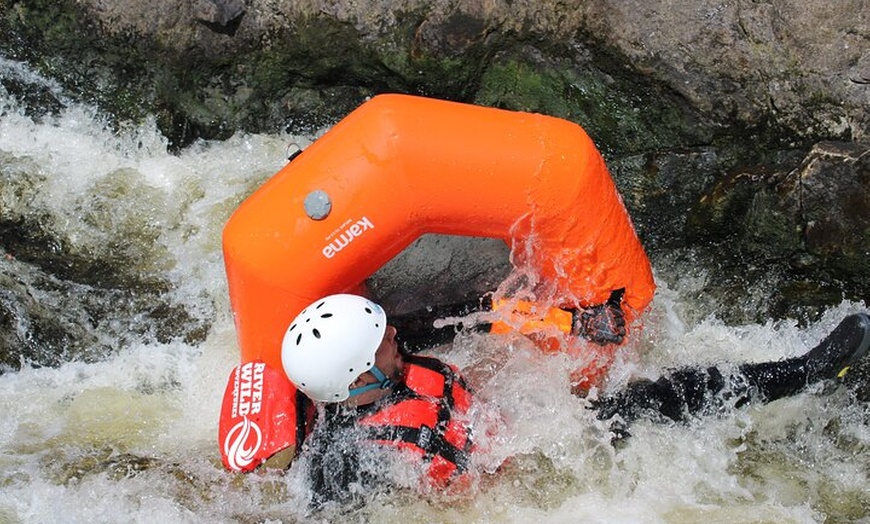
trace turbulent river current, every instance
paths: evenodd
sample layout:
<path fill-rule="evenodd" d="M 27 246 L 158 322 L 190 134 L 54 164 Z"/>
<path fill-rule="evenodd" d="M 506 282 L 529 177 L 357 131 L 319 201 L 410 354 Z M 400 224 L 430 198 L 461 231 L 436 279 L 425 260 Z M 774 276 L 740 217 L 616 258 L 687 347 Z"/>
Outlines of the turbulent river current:
<path fill-rule="evenodd" d="M 496 353 L 509 355 L 506 365 L 476 389 L 489 410 L 501 412 L 502 431 L 489 438 L 470 493 L 420 495 L 411 489 L 371 495 L 360 506 L 309 511 L 307 479 L 296 464 L 286 473 L 231 474 L 222 468 L 217 443 L 217 421 L 227 376 L 239 358 L 228 298 L 220 244 L 222 226 L 240 201 L 285 164 L 288 143 L 308 144 L 315 137 L 239 134 L 222 142 L 200 142 L 173 154 L 152 121 L 126 128 L 109 125 L 94 107 L 69 101 L 62 89 L 13 61 L 0 62 L 0 223 L 39 229 L 35 237 L 55 262 L 41 265 L 24 239 L 0 239 L 0 289 L 8 340 L 19 340 L 22 347 L 4 358 L 0 387 L 0 523 L 189 522 L 553 522 L 772 522 L 870 522 L 870 408 L 847 388 L 831 383 L 815 385 L 795 397 L 698 418 L 682 424 L 642 421 L 632 425 L 630 438 L 614 443 L 607 423 L 596 420 L 585 401 L 569 394 L 567 358 L 541 356 L 519 340 L 462 334 L 443 356 L 467 368 Z M 622 384 L 631 376 L 653 377 L 666 368 L 683 365 L 778 359 L 801 354 L 826 335 L 847 314 L 865 309 L 865 304 L 843 301 L 806 326 L 791 320 L 730 326 L 713 314 L 698 318 L 693 305 L 705 276 L 703 267 L 689 273 L 654 267 L 659 288 L 643 326 L 612 371 L 609 383 Z M 38 316 L 57 321 L 66 336 L 31 337 Z"/>

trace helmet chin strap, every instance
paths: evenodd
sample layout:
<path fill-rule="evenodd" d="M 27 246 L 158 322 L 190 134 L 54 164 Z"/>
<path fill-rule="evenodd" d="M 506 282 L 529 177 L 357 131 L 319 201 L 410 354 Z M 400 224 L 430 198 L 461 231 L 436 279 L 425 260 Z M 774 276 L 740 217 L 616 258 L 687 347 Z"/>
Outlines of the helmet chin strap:
<path fill-rule="evenodd" d="M 376 382 L 355 388 L 349 389 L 349 398 L 375 389 L 387 389 L 393 385 L 393 383 L 380 369 L 373 365 L 369 371 L 374 375 L 378 382 Z"/>

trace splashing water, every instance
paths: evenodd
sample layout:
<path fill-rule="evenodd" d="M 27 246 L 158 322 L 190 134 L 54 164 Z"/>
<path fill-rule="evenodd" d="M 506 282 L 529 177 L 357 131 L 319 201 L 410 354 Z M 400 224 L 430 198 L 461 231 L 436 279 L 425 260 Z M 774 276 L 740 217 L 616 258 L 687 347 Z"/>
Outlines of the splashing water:
<path fill-rule="evenodd" d="M 91 108 L 67 101 L 57 87 L 10 61 L 1 61 L 0 73 L 40 86 L 60 101 L 57 110 L 36 118 L 4 90 L 0 104 L 0 221 L 39 216 L 43 227 L 80 256 L 134 265 L 134 274 L 165 281 L 164 296 L 206 322 L 205 334 L 193 341 L 131 334 L 138 319 L 120 317 L 92 328 L 105 351 L 93 360 L 71 358 L 49 368 L 24 364 L 0 375 L 0 398 L 5 411 L 0 424 L 0 522 L 309 522 L 313 521 L 492 522 L 822 522 L 858 522 L 867 518 L 870 499 L 866 488 L 870 474 L 870 410 L 844 388 L 821 384 L 792 398 L 679 424 L 635 423 L 631 438 L 614 446 L 606 423 L 595 419 L 586 402 L 569 394 L 568 374 L 573 364 L 564 357 L 539 355 L 524 339 L 464 334 L 439 354 L 469 371 L 497 355 L 508 355 L 504 366 L 476 386 L 485 410 L 498 419 L 503 431 L 483 439 L 477 480 L 470 495 L 420 497 L 411 490 L 370 496 L 362 508 L 308 515 L 306 478 L 295 464 L 286 474 L 268 473 L 237 476 L 222 470 L 216 442 L 218 412 L 226 377 L 238 358 L 220 251 L 220 230 L 237 203 L 282 166 L 287 142 L 309 143 L 306 137 L 238 135 L 224 142 L 202 142 L 172 156 L 152 121 L 134 128 L 113 129 Z M 654 377 L 664 368 L 689 364 L 777 359 L 802 354 L 847 315 L 865 306 L 844 301 L 806 329 L 788 321 L 730 327 L 714 317 L 693 320 L 691 312 L 696 281 L 674 269 L 656 268 L 659 290 L 638 337 L 621 353 L 609 379 L 615 388 L 633 376 Z M 47 294 L 37 297 L 45 306 L 71 313 L 77 302 Z M 24 279 L 32 267 L 2 252 L 6 272 Z"/>

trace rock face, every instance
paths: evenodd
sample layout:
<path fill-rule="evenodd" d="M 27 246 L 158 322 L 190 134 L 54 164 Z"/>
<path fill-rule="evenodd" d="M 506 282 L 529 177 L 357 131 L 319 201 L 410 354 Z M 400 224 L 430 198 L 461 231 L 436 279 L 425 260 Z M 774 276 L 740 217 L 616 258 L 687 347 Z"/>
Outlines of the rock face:
<path fill-rule="evenodd" d="M 619 49 L 633 66 L 661 80 L 688 99 L 692 105 L 722 121 L 736 120 L 751 125 L 772 121 L 801 136 L 834 135 L 860 140 L 867 140 L 870 93 L 867 83 L 870 72 L 870 13 L 864 0 L 839 2 L 835 4 L 793 1 L 682 2 L 673 0 L 600 2 L 600 19 L 594 26 L 594 32 Z"/>
<path fill-rule="evenodd" d="M 113 99 L 126 89 L 148 110 L 164 111 L 168 134 L 182 142 L 197 134 L 223 134 L 239 127 L 262 130 L 296 125 L 316 111 L 338 117 L 374 91 L 397 90 L 585 118 L 596 125 L 595 111 L 644 124 L 644 118 L 626 111 L 690 112 L 693 121 L 676 126 L 692 141 L 709 137 L 711 126 L 773 127 L 795 139 L 833 138 L 866 141 L 870 98 L 870 18 L 865 0 L 845 0 L 837 3 L 792 1 L 768 2 L 577 0 L 556 3 L 525 0 L 493 2 L 445 0 L 429 1 L 218 0 L 172 1 L 91 0 L 50 2 L 46 0 L 5 1 L 4 38 L 12 54 L 40 62 L 68 81 L 99 71 L 112 76 L 83 90 L 94 89 Z M 623 130 L 607 146 L 668 145 L 665 139 L 653 144 L 632 144 Z M 674 132 L 675 122 L 659 119 L 647 133 Z M 608 99 L 607 91 L 651 98 L 646 100 Z M 135 110 L 115 101 L 122 114 Z"/>
<path fill-rule="evenodd" d="M 868 290 L 866 272 L 870 255 L 870 193 L 867 189 L 870 178 L 870 145 L 839 142 L 819 142 L 798 163 L 796 158 L 767 169 L 738 170 L 720 179 L 714 187 L 703 195 L 688 215 L 686 232 L 690 242 L 728 246 L 727 259 L 750 260 L 776 275 L 771 293 L 774 309 L 782 314 L 796 304 L 819 305 L 838 301 L 844 296 L 866 301 Z"/>
<path fill-rule="evenodd" d="M 182 148 L 196 138 L 224 138 L 238 130 L 311 132 L 335 122 L 373 93 L 396 91 L 549 114 L 578 122 L 590 133 L 607 158 L 640 235 L 655 261 L 675 260 L 673 253 L 693 252 L 692 260 L 713 260 L 712 269 L 729 288 L 710 289 L 721 296 L 739 295 L 760 282 L 747 267 L 759 268 L 774 300 L 753 308 L 760 316 L 794 314 L 798 305 L 864 298 L 870 293 L 867 144 L 870 140 L 870 14 L 867 1 L 762 0 L 569 0 L 545 3 L 535 0 L 191 0 L 1 0 L 0 44 L 6 57 L 26 61 L 121 121 L 153 114 L 174 148 Z M 7 92 L 18 93 L 35 114 L 54 111 L 64 103 L 8 79 L 1 79 Z M 479 267 L 433 253 L 448 262 L 433 275 L 479 275 Z M 378 284 L 389 294 L 409 282 L 398 262 Z"/>

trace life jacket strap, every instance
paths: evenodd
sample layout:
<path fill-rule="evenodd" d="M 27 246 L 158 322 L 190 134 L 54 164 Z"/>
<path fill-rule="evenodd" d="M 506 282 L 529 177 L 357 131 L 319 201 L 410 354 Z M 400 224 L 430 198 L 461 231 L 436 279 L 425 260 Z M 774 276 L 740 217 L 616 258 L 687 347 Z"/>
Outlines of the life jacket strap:
<path fill-rule="evenodd" d="M 438 430 L 424 425 L 419 427 L 412 427 L 396 425 L 387 426 L 372 426 L 367 428 L 369 437 L 373 440 L 396 442 L 402 442 L 414 445 L 423 450 L 425 456 L 430 459 L 436 455 L 443 458 L 456 466 L 457 472 L 461 473 L 467 470 L 470 457 L 469 453 L 470 449 L 461 449 L 448 442 Z M 466 448 L 470 448 L 470 439 L 466 439 Z"/>

